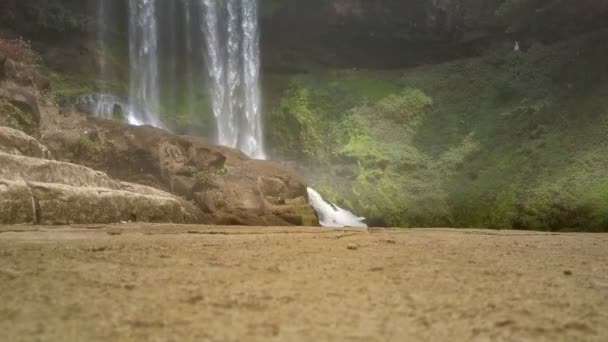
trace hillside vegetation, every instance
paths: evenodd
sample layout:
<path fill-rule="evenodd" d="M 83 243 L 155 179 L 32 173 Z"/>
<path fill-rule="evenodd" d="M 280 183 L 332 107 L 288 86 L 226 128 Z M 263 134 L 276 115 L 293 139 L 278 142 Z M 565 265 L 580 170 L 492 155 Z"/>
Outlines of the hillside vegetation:
<path fill-rule="evenodd" d="M 275 157 L 304 162 L 308 167 L 313 185 L 331 199 L 368 217 L 373 224 L 396 226 L 443 226 L 507 228 L 604 230 L 608 225 L 608 51 L 605 45 L 608 32 L 602 31 L 550 46 L 536 46 L 525 52 L 493 51 L 481 57 L 399 71 L 347 70 L 323 70 L 290 77 L 285 91 L 268 116 L 268 134 Z"/>

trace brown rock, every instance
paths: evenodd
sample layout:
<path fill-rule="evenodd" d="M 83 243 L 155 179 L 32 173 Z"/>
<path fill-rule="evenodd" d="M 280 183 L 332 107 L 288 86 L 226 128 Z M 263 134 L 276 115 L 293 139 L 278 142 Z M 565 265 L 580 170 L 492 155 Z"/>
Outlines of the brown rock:
<path fill-rule="evenodd" d="M 35 204 L 31 193 L 25 182 L 21 181 L 12 181 L 0 179 L 0 224 L 9 224 L 32 223 L 36 223 L 35 210 Z"/>
<path fill-rule="evenodd" d="M 126 181 L 134 181 L 168 191 L 193 201 L 201 210 L 209 215 L 210 219 L 207 223 L 252 225 L 284 225 L 319 224 L 312 208 L 308 205 L 306 187 L 301 177 L 291 169 L 274 162 L 251 160 L 238 150 L 209 144 L 205 139 L 186 136 L 177 136 L 156 128 L 127 126 L 112 122 L 89 118 L 78 128 L 49 132 L 46 136 L 47 145 L 60 158 L 105 172 L 112 177 Z M 81 148 L 83 130 L 87 132 L 86 136 L 92 148 L 84 154 Z M 285 203 L 278 208 L 278 203 Z"/>
<path fill-rule="evenodd" d="M 52 159 L 51 154 L 45 146 L 41 144 L 34 138 L 18 130 L 7 127 L 0 127 L 0 152 L 18 155 L 47 159 Z"/>
<path fill-rule="evenodd" d="M 177 198 L 146 195 L 124 191 L 101 188 L 73 187 L 60 184 L 44 183 L 28 183 L 37 204 L 37 224 L 44 224 L 105 223 L 117 223 L 123 221 L 193 223 L 199 222 L 199 218 L 193 208 L 185 208 Z"/>
<path fill-rule="evenodd" d="M 192 199 L 192 190 L 195 185 L 195 179 L 184 176 L 173 176 L 170 181 L 170 186 L 171 192 L 178 195 L 186 198 L 187 199 Z"/>
<path fill-rule="evenodd" d="M 191 203 L 160 190 L 137 184 L 132 184 L 113 180 L 103 173 L 80 165 L 24 156 L 22 150 L 32 155 L 31 149 L 25 149 L 19 146 L 18 141 L 27 146 L 35 146 L 43 151 L 42 146 L 34 144 L 35 140 L 17 131 L 2 130 L 2 132 L 18 133 L 11 135 L 0 135 L 14 137 L 9 143 L 17 146 L 13 148 L 6 147 L 5 140 L 0 141 L 0 150 L 10 150 L 16 154 L 0 153 L 0 223 L 5 224 L 31 223 L 46 224 L 97 223 L 115 223 L 126 221 L 189 223 L 197 223 L 205 221 L 203 213 Z"/>

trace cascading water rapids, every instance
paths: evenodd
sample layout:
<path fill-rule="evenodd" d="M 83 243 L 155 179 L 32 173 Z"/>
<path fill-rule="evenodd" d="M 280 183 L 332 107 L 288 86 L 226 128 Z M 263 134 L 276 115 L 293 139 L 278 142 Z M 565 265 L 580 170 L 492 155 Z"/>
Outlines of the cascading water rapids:
<path fill-rule="evenodd" d="M 351 212 L 335 205 L 331 203 L 326 202 L 318 192 L 311 188 L 308 188 L 309 199 L 310 203 L 317 213 L 319 217 L 320 225 L 327 227 L 346 227 L 365 228 L 368 226 L 362 221 L 366 218 L 356 216 Z"/>

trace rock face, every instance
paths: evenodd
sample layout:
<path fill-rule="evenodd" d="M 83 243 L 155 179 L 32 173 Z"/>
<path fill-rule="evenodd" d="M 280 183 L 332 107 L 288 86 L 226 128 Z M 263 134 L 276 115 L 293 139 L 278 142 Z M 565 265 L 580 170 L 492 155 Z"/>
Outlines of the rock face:
<path fill-rule="evenodd" d="M 313 209 L 308 203 L 306 187 L 300 176 L 290 169 L 274 162 L 251 160 L 238 150 L 209 144 L 206 140 L 187 136 L 177 136 L 156 128 L 127 126 L 118 123 L 90 118 L 76 129 L 51 132 L 45 136 L 45 142 L 58 158 L 107 172 L 111 177 L 135 183 L 144 184 L 176 194 L 196 204 L 209 220 L 203 223 L 251 225 L 317 225 L 318 221 Z"/>
<path fill-rule="evenodd" d="M 494 15 L 502 0 L 311 0 L 307 1 L 291 0 L 281 0 L 281 5 L 263 20 L 265 36 L 264 49 L 266 68 L 271 71 L 282 67 L 288 71 L 308 61 L 335 67 L 393 68 L 446 60 L 469 54 L 474 50 L 470 43 L 485 40 L 497 31 L 502 32 Z"/>
<path fill-rule="evenodd" d="M 47 148 L 32 137 L 20 131 L 6 127 L 0 127 L 0 152 L 17 155 L 21 155 L 45 159 L 53 159 Z"/>
<path fill-rule="evenodd" d="M 504 0 L 404 0 L 400 1 L 388 0 L 311 0 L 306 2 L 294 0 L 283 0 L 284 5 L 270 18 L 276 23 L 286 23 L 291 20 L 292 25 L 307 25 L 314 31 L 329 28 L 339 29 L 339 27 L 362 30 L 365 26 L 369 30 L 380 31 L 392 29 L 400 29 L 402 34 L 406 31 L 422 33 L 438 32 L 451 33 L 457 30 L 463 30 L 475 28 L 486 27 L 491 24 L 495 12 Z"/>
<path fill-rule="evenodd" d="M 266 4 L 263 21 L 265 64 L 269 71 L 276 69 L 283 71 L 297 70 L 311 61 L 334 67 L 394 68 L 439 62 L 478 54 L 487 48 L 504 49 L 512 48 L 516 39 L 528 46 L 535 44 L 537 40 L 553 40 L 569 36 L 573 32 L 591 30 L 606 26 L 608 19 L 608 0 L 553 1 L 481 0 L 276 0 Z"/>
<path fill-rule="evenodd" d="M 81 114 L 60 112 L 56 103 L 43 92 L 45 84 L 31 66 L 5 59 L 0 66 L 0 126 L 11 124 L 31 135 L 9 128 L 0 127 L 0 223 L 18 223 L 22 222 L 53 223 L 117 222 L 135 219 L 140 221 L 253 225 L 318 225 L 317 215 L 308 203 L 306 187 L 300 176 L 293 171 L 276 163 L 252 160 L 237 150 L 212 145 L 203 139 L 176 135 L 150 127 L 133 127 L 114 122 L 89 118 Z M 52 161 L 52 156 L 64 162 Z M 31 136 L 40 138 L 41 144 Z"/>
<path fill-rule="evenodd" d="M 114 223 L 125 221 L 195 223 L 203 221 L 205 215 L 190 203 L 163 191 L 139 185 L 120 182 L 111 179 L 105 174 L 82 166 L 40 158 L 49 156 L 48 151 L 32 138 L 12 129 L 0 127 L 0 137 L 10 136 L 19 138 L 12 141 L 13 145 L 23 142 L 25 146 L 36 146 L 36 148 L 24 148 L 20 149 L 8 148 L 0 141 L 0 161 L 0 224 L 32 223 L 45 224 L 98 223 Z"/>

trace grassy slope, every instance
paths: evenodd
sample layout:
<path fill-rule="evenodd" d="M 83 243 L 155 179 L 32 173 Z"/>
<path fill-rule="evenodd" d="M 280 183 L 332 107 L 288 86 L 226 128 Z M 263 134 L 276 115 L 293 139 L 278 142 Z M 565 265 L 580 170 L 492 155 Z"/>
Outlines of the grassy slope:
<path fill-rule="evenodd" d="M 608 49 L 603 44 L 608 38 L 608 32 L 600 32 L 574 40 L 521 53 L 504 51 L 476 58 L 400 71 L 376 71 L 360 70 L 315 72 L 292 77 L 287 90 L 269 118 L 269 140 L 276 156 L 306 162 L 313 169 L 311 182 L 329 197 L 373 219 L 374 223 L 403 226 L 438 226 L 555 229 L 607 230 L 608 223 Z"/>

